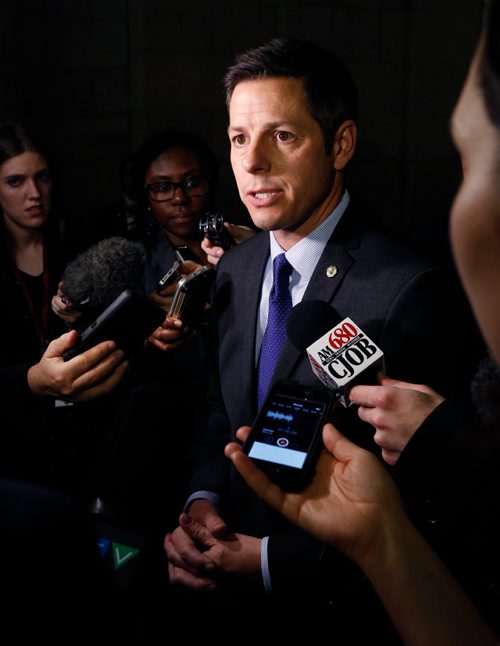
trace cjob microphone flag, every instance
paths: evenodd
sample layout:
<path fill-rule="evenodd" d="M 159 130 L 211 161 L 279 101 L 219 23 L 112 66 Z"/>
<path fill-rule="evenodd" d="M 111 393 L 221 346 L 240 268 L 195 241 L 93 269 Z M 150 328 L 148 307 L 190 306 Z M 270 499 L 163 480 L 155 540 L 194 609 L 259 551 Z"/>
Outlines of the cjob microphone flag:
<path fill-rule="evenodd" d="M 374 375 L 383 368 L 384 354 L 350 317 L 342 319 L 338 312 L 324 301 L 318 300 L 305 300 L 294 306 L 287 320 L 287 333 L 290 340 L 298 350 L 307 354 L 314 373 L 328 389 L 333 391 L 338 401 L 345 407 L 351 406 L 347 391 L 356 383 L 370 383 L 374 381 Z"/>
<path fill-rule="evenodd" d="M 383 370 L 383 353 L 367 335 L 349 318 L 345 318 L 335 327 L 307 348 L 307 354 L 313 371 L 320 380 L 330 389 L 335 391 L 335 395 L 343 406 L 348 407 L 351 403 L 348 396 L 348 390 L 368 368 L 379 370 Z"/>

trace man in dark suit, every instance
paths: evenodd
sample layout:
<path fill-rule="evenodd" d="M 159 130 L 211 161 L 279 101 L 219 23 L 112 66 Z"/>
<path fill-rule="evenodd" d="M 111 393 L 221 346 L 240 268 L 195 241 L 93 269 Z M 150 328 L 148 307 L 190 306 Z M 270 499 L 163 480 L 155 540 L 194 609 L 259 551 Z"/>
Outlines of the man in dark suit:
<path fill-rule="evenodd" d="M 343 598 L 362 580 L 341 557 L 291 526 L 254 496 L 224 457 L 224 446 L 240 426 L 251 423 L 257 412 L 256 370 L 266 327 L 274 257 L 284 253 L 292 267 L 289 289 L 293 306 L 303 299 L 320 299 L 332 305 L 342 315 L 351 317 L 384 351 L 386 371 L 395 378 L 430 383 L 449 392 L 470 376 L 462 360 L 452 337 L 458 329 L 447 276 L 414 251 L 372 226 L 369 215 L 352 201 L 344 183 L 344 173 L 356 147 L 357 92 L 347 69 L 332 53 L 306 42 L 276 40 L 239 56 L 225 76 L 230 126 L 231 162 L 241 197 L 255 225 L 264 232 L 225 253 L 218 266 L 214 307 L 215 354 L 209 418 L 193 449 L 193 464 L 189 498 L 178 528 L 165 538 L 170 582 L 194 590 L 211 590 L 214 594 L 204 596 L 203 603 L 222 595 L 225 607 L 241 607 L 242 600 L 273 606 L 323 608 Z M 320 386 L 306 358 L 287 340 L 276 363 L 273 379 L 292 379 L 307 385 Z M 373 434 L 357 419 L 356 410 L 336 406 L 331 417 L 344 432 L 366 444 Z"/>

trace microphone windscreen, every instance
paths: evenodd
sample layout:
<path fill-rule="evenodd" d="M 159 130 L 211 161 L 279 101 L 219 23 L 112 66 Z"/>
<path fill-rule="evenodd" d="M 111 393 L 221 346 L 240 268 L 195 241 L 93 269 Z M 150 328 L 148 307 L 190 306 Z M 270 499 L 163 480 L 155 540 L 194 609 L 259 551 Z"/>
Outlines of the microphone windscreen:
<path fill-rule="evenodd" d="M 326 302 L 321 300 L 303 300 L 295 305 L 292 309 L 288 317 L 287 324 L 287 333 L 288 337 L 294 346 L 301 352 L 305 352 L 307 347 L 319 339 L 343 319 L 336 310 Z"/>
<path fill-rule="evenodd" d="M 122 237 L 116 236 L 104 239 L 79 255 L 66 266 L 62 278 L 64 285 L 64 295 L 77 309 L 84 310 L 101 311 L 114 301 L 123 290 L 128 289 L 143 291 L 143 277 L 146 264 L 146 253 L 143 243 L 130 241 Z"/>

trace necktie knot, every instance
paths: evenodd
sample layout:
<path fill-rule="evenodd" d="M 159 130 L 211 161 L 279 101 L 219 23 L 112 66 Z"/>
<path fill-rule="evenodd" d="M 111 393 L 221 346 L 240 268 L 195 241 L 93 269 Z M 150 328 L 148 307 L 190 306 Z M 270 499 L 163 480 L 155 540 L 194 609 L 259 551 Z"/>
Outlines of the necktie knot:
<path fill-rule="evenodd" d="M 270 293 L 269 302 L 268 320 L 260 352 L 258 364 L 258 404 L 260 408 L 268 391 L 277 361 L 286 338 L 286 322 L 292 306 L 292 302 L 289 287 L 289 279 L 293 268 L 286 258 L 284 252 L 275 257 L 273 264 L 273 285 Z"/>
<path fill-rule="evenodd" d="M 289 281 L 292 269 L 291 265 L 286 258 L 285 254 L 281 253 L 275 257 L 273 264 L 273 284 L 270 296 L 270 300 L 281 300 L 283 303 L 289 299 Z"/>

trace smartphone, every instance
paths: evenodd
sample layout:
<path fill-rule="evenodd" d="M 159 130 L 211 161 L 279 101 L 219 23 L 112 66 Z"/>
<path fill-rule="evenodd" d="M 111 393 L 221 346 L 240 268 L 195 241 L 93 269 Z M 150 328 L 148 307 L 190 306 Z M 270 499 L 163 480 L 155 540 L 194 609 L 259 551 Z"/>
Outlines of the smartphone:
<path fill-rule="evenodd" d="M 190 274 L 185 276 L 178 281 L 176 289 L 168 315 L 172 317 L 181 319 L 184 324 L 189 326 L 194 327 L 200 323 L 205 308 L 205 304 L 209 302 L 212 285 L 215 278 L 215 268 L 210 265 L 205 265 Z"/>
<path fill-rule="evenodd" d="M 182 262 L 187 261 L 185 260 L 190 260 L 194 262 L 199 263 L 199 258 L 191 251 L 187 245 L 180 245 L 175 247 L 175 251 L 177 258 Z"/>
<path fill-rule="evenodd" d="M 169 269 L 162 277 L 158 282 L 157 291 L 161 291 L 164 287 L 173 282 L 181 277 L 181 275 L 178 270 L 179 266 L 180 266 L 182 261 L 176 259 Z"/>
<path fill-rule="evenodd" d="M 296 382 L 280 381 L 273 385 L 253 424 L 249 435 L 242 449 L 272 481 L 286 491 L 299 491 L 305 488 L 312 478 L 322 445 L 322 429 L 326 422 L 334 399 L 331 393 L 327 390 L 300 385 Z"/>
<path fill-rule="evenodd" d="M 63 356 L 66 361 L 105 340 L 114 340 L 119 348 L 128 354 L 140 346 L 165 319 L 165 314 L 163 310 L 151 301 L 140 291 L 128 289 L 122 292 L 92 323 L 81 332 L 75 346 L 64 352 Z"/>

